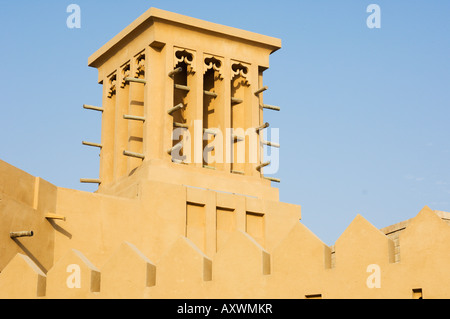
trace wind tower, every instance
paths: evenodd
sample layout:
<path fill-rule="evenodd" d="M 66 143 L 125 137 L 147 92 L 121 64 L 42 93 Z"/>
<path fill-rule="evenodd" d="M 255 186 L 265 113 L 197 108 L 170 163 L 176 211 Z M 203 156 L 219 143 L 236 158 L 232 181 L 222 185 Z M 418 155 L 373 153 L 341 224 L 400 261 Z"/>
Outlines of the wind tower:
<path fill-rule="evenodd" d="M 269 56 L 281 47 L 282 42 L 278 39 L 157 9 L 151 8 L 91 56 L 88 62 L 90 66 L 98 69 L 98 82 L 103 85 L 102 107 L 84 105 L 86 109 L 102 112 L 101 143 L 83 142 L 87 146 L 99 147 L 100 153 L 100 170 L 98 179 L 81 179 L 82 183 L 99 183 L 98 193 L 117 195 L 129 194 L 140 181 L 152 180 L 278 201 L 278 190 L 270 185 L 279 179 L 264 176 L 264 167 L 271 164 L 263 159 L 263 147 L 280 148 L 279 144 L 264 140 L 262 132 L 270 126 L 264 120 L 264 110 L 279 111 L 279 107 L 263 104 L 263 93 L 268 89 L 263 80 L 263 73 L 269 66 Z"/>
<path fill-rule="evenodd" d="M 448 226 L 449 214 L 424 207 L 415 218 L 379 230 L 359 214 L 332 247 L 326 245 L 300 222 L 302 215 L 300 206 L 279 201 L 278 190 L 264 173 L 271 167 L 263 152 L 265 147 L 281 147 L 274 141 L 265 140 L 262 133 L 270 127 L 264 119 L 264 110 L 279 111 L 279 107 L 264 104 L 263 95 L 267 89 L 262 75 L 269 66 L 269 56 L 281 46 L 281 40 L 152 8 L 131 24 L 89 58 L 89 65 L 98 69 L 98 81 L 103 87 L 102 106 L 83 105 L 87 109 L 99 112 L 102 120 L 101 141 L 82 143 L 100 150 L 100 178 L 81 180 L 100 185 L 96 193 L 58 187 L 38 177 L 32 176 L 0 160 L 0 298 L 134 299 L 271 298 L 448 298 L 450 282 L 448 274 L 450 230 Z"/>

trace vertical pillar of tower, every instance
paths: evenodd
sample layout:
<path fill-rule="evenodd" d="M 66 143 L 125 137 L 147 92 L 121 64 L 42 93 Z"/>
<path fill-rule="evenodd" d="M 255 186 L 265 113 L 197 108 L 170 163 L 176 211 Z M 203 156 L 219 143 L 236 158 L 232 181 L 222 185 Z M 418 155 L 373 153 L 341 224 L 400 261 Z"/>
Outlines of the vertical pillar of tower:
<path fill-rule="evenodd" d="M 223 77 L 223 88 L 222 92 L 223 98 L 223 104 L 222 127 L 223 127 L 222 131 L 224 140 L 223 141 L 223 148 L 224 152 L 223 157 L 223 162 L 222 169 L 227 172 L 231 172 L 231 164 L 230 162 L 233 155 L 232 148 L 233 150 L 233 137 L 228 135 L 232 126 L 232 118 L 231 87 L 231 80 L 232 76 L 231 69 L 231 62 L 229 58 L 224 58 L 223 61 L 222 71 Z"/>
<path fill-rule="evenodd" d="M 260 163 L 264 162 L 263 153 L 264 155 L 264 147 L 262 143 L 261 142 L 263 139 L 264 134 L 266 134 L 264 131 L 260 131 L 258 137 L 258 159 L 259 163 L 257 165 L 261 164 Z M 258 125 L 263 125 L 264 121 L 264 112 L 262 107 L 260 107 L 264 104 L 263 93 L 262 93 L 258 96 L 258 111 L 259 113 L 258 120 L 260 124 Z M 260 88 L 264 86 L 263 77 L 263 71 L 262 69 L 258 67 L 258 87 Z M 256 173 L 262 176 L 263 169 L 261 169 L 261 171 Z"/>
<path fill-rule="evenodd" d="M 101 137 L 102 145 L 102 149 L 100 153 L 100 178 L 102 185 L 106 185 L 112 182 L 114 178 L 114 149 L 115 123 L 116 91 L 116 73 L 115 73 L 103 79 L 103 109 Z"/>
<path fill-rule="evenodd" d="M 188 104 L 186 111 L 189 127 L 189 131 L 191 138 L 191 151 L 192 165 L 196 167 L 203 167 L 203 123 L 203 111 L 203 97 L 204 92 L 203 87 L 203 73 L 204 65 L 203 57 L 204 53 L 200 51 L 196 51 L 195 53 L 193 65 L 194 70 L 188 77 L 188 85 L 191 89 L 188 100 Z"/>
<path fill-rule="evenodd" d="M 166 145 L 163 132 L 166 125 L 172 126 L 172 121 L 166 110 L 173 106 L 167 100 L 173 100 L 172 92 L 169 88 L 173 85 L 173 80 L 167 75 L 171 70 L 172 60 L 168 59 L 168 47 L 162 44 L 157 45 L 150 45 L 146 50 L 146 60 L 145 69 L 147 82 L 145 87 L 144 104 L 145 102 L 144 116 L 146 119 L 144 126 L 144 139 L 143 150 L 147 160 L 154 159 L 161 159 L 168 155 L 164 150 L 164 146 Z"/>
<path fill-rule="evenodd" d="M 178 66 L 176 58 L 175 56 L 177 52 L 181 52 L 184 50 L 176 47 L 171 43 L 166 43 L 164 50 L 165 61 L 164 80 L 158 79 L 158 81 L 164 85 L 164 98 L 163 102 L 164 106 L 164 128 L 163 133 L 164 143 L 163 147 L 164 153 L 163 158 L 167 158 L 170 162 L 172 159 L 172 155 L 166 152 L 178 143 L 179 138 L 174 135 L 174 122 L 179 122 L 184 125 L 192 125 L 189 121 L 192 103 L 190 102 L 193 94 L 193 89 L 189 86 L 191 81 L 190 80 L 189 71 L 187 71 L 187 75 L 188 79 L 184 78 L 182 79 L 182 83 L 178 82 L 179 78 L 175 74 L 172 78 L 167 75 Z M 183 109 L 178 111 L 178 115 L 170 115 L 166 112 L 180 102 L 183 106 Z M 175 85 L 180 85 L 189 87 L 189 91 L 177 89 L 176 90 Z M 175 151 L 186 155 L 186 151 L 183 146 L 182 150 Z M 180 133 L 182 129 L 178 129 L 176 133 Z M 184 72 L 182 77 L 185 76 Z"/>
<path fill-rule="evenodd" d="M 130 89 L 128 108 L 128 115 L 143 117 L 145 105 L 144 104 L 144 99 L 145 85 L 141 83 L 129 82 Z M 127 150 L 138 154 L 143 154 L 143 128 L 144 124 L 142 121 L 128 120 L 128 130 L 129 134 L 128 139 L 128 145 Z M 131 68 L 130 69 L 131 77 L 143 80 L 145 79 L 145 61 L 144 65 L 140 64 L 141 59 L 145 59 L 145 55 L 142 53 L 137 54 L 139 55 L 134 56 L 130 64 Z M 128 166 L 127 170 L 128 174 L 132 172 L 142 164 L 142 159 L 138 158 L 130 157 L 128 159 Z"/>
<path fill-rule="evenodd" d="M 231 89 L 231 96 L 234 100 L 231 107 L 231 124 L 234 134 L 232 143 L 233 147 L 233 151 L 231 168 L 233 173 L 251 175 L 250 167 L 246 164 L 249 160 L 249 147 L 252 137 L 247 134 L 250 127 L 248 119 L 251 115 L 252 94 L 248 74 L 249 70 L 249 66 L 237 61 L 232 60 L 229 71 L 232 75 L 232 81 L 230 81 Z"/>
<path fill-rule="evenodd" d="M 215 151 L 216 169 L 219 170 L 224 171 L 226 167 L 225 165 L 225 146 L 226 128 L 229 127 L 226 120 L 226 115 L 229 111 L 231 103 L 229 96 L 225 94 L 225 87 L 227 82 L 225 79 L 223 72 L 223 66 L 224 62 L 223 59 L 219 58 L 220 62 L 220 70 L 215 72 L 216 79 L 215 80 L 215 92 L 217 93 L 217 97 L 214 100 L 214 104 L 216 115 L 216 121 L 215 126 L 219 129 L 220 134 L 215 137 L 218 141 L 216 141 L 216 145 L 218 149 Z"/>
<path fill-rule="evenodd" d="M 204 128 L 214 130 L 217 134 L 208 133 L 208 139 L 204 144 L 209 146 L 205 151 L 208 161 L 208 166 L 217 170 L 224 170 L 224 155 L 225 127 L 227 126 L 225 122 L 225 114 L 226 104 L 230 99 L 224 95 L 225 89 L 223 71 L 222 71 L 224 62 L 222 57 L 215 56 L 208 54 L 204 54 L 202 58 L 203 63 L 202 67 L 204 80 L 203 87 L 203 112 Z"/>
<path fill-rule="evenodd" d="M 260 85 L 259 80 L 259 67 L 253 63 L 250 66 L 248 71 L 249 73 L 249 80 L 251 87 L 251 102 L 247 106 L 248 108 L 245 113 L 246 115 L 245 121 L 248 128 L 256 128 L 263 124 L 260 114 L 260 102 L 259 98 L 262 94 L 256 95 L 253 93 L 258 90 Z M 257 136 L 256 146 L 249 142 L 247 149 L 248 155 L 246 163 L 246 174 L 253 176 L 258 176 L 261 174 L 255 168 L 260 164 L 260 136 L 261 132 L 256 132 Z M 255 160 L 256 158 L 256 163 L 251 163 Z"/>
<path fill-rule="evenodd" d="M 128 62 L 120 68 L 117 74 L 117 89 L 116 96 L 115 119 L 114 123 L 115 127 L 114 142 L 115 140 L 114 157 L 114 181 L 127 174 L 127 158 L 123 155 L 123 151 L 127 149 L 128 133 L 128 123 L 122 116 L 128 114 L 129 95 L 130 87 L 129 83 L 126 83 L 124 79 L 130 76 L 130 62 Z"/>

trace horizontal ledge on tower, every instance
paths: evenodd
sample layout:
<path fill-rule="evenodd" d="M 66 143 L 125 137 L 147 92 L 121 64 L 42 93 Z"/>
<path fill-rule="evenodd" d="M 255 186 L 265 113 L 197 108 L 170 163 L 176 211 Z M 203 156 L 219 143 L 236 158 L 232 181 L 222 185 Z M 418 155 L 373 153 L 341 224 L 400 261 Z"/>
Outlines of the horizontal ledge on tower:
<path fill-rule="evenodd" d="M 215 98 L 218 97 L 218 94 L 214 92 L 204 91 L 204 94 L 211 97 Z"/>
<path fill-rule="evenodd" d="M 146 80 L 137 78 L 127 77 L 123 80 L 126 82 L 132 82 L 137 83 L 146 84 Z"/>
<path fill-rule="evenodd" d="M 190 87 L 184 85 L 176 84 L 174 85 L 175 89 L 181 90 L 189 92 L 190 91 Z"/>
<path fill-rule="evenodd" d="M 32 231 L 23 231 L 19 232 L 11 232 L 10 234 L 10 238 L 12 239 L 24 237 L 32 237 L 34 236 L 34 232 Z"/>
<path fill-rule="evenodd" d="M 168 76 L 171 77 L 175 76 L 174 75 L 183 71 L 182 67 L 179 67 L 169 72 Z"/>
<path fill-rule="evenodd" d="M 280 111 L 281 109 L 280 107 L 271 105 L 264 104 L 261 106 L 265 109 L 268 109 L 276 111 Z"/>
<path fill-rule="evenodd" d="M 127 120 L 132 120 L 145 122 L 147 118 L 139 116 L 127 115 L 123 115 L 123 118 Z"/>
<path fill-rule="evenodd" d="M 260 142 L 264 145 L 265 145 L 276 148 L 280 148 L 280 144 L 274 143 L 275 142 L 265 141 Z"/>
<path fill-rule="evenodd" d="M 204 129 L 204 131 L 203 129 L 204 133 L 212 135 L 217 135 L 217 133 L 218 133 L 216 129 Z"/>
<path fill-rule="evenodd" d="M 103 108 L 95 106 L 89 105 L 84 104 L 83 107 L 85 109 L 97 111 L 103 112 L 104 110 Z"/>
<path fill-rule="evenodd" d="M 232 136 L 233 140 L 233 141 L 238 142 L 245 141 L 245 136 L 233 134 Z"/>
<path fill-rule="evenodd" d="M 123 155 L 130 157 L 138 158 L 141 159 L 145 159 L 145 155 L 140 153 L 137 153 L 128 151 L 124 150 L 126 151 L 123 151 Z"/>
<path fill-rule="evenodd" d="M 83 141 L 82 144 L 86 146 L 97 147 L 97 148 L 101 148 L 103 147 L 102 144 L 95 143 Z"/>
<path fill-rule="evenodd" d="M 99 184 L 101 184 L 101 181 L 98 179 L 80 179 L 80 182 L 83 183 Z"/>
<path fill-rule="evenodd" d="M 261 126 L 256 128 L 255 130 L 259 132 L 260 131 L 264 129 L 269 127 L 271 125 L 268 123 L 266 123 L 262 125 Z"/>
<path fill-rule="evenodd" d="M 269 87 L 265 86 L 261 88 L 255 92 L 253 93 L 256 95 L 257 95 L 269 89 L 267 88 Z"/>
<path fill-rule="evenodd" d="M 173 127 L 180 128 L 187 128 L 185 129 L 189 128 L 188 124 L 181 123 L 175 122 L 173 123 Z"/>
<path fill-rule="evenodd" d="M 178 110 L 180 110 L 186 107 L 185 106 L 183 103 L 181 103 L 177 105 L 168 110 L 168 114 L 170 115 L 177 111 Z"/>
<path fill-rule="evenodd" d="M 269 161 L 264 163 L 263 163 L 257 166 L 256 168 L 258 171 L 265 167 L 270 165 L 272 163 Z"/>
<path fill-rule="evenodd" d="M 231 100 L 232 104 L 239 104 L 243 103 L 243 100 L 241 99 L 232 97 Z"/>
<path fill-rule="evenodd" d="M 183 143 L 181 142 L 177 144 L 171 148 L 167 150 L 167 152 L 170 156 L 172 153 L 172 152 L 178 149 L 181 149 L 183 147 Z"/>
<path fill-rule="evenodd" d="M 46 219 L 51 220 L 61 220 L 66 221 L 66 217 L 64 216 L 51 213 L 47 213 L 45 216 Z"/>
<path fill-rule="evenodd" d="M 272 182 L 281 183 L 281 180 L 276 178 L 267 177 L 263 177 L 263 178 Z"/>

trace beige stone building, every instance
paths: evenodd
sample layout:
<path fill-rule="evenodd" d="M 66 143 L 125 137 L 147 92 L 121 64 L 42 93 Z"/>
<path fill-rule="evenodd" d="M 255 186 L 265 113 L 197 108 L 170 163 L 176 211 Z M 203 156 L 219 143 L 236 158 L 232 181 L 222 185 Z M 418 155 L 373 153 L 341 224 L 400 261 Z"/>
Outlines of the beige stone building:
<path fill-rule="evenodd" d="M 300 206 L 280 202 L 278 191 L 272 184 L 281 181 L 264 176 L 264 170 L 270 163 L 264 160 L 263 147 L 281 147 L 263 138 L 261 132 L 271 126 L 263 120 L 265 112 L 276 112 L 280 108 L 264 103 L 264 71 L 269 68 L 269 56 L 281 48 L 281 40 L 152 8 L 89 57 L 89 66 L 98 69 L 98 83 L 103 86 L 103 102 L 101 106 L 83 105 L 90 112 L 102 112 L 101 142 L 83 142 L 86 146 L 98 148 L 100 156 L 100 177 L 80 181 L 98 184 L 98 191 L 91 193 L 61 188 L 0 161 L 0 298 L 80 299 L 111 298 L 289 298 L 450 298 L 450 277 L 447 271 L 450 260 L 450 214 L 425 207 L 412 220 L 380 230 L 358 215 L 332 247 L 327 246 L 301 223 Z"/>

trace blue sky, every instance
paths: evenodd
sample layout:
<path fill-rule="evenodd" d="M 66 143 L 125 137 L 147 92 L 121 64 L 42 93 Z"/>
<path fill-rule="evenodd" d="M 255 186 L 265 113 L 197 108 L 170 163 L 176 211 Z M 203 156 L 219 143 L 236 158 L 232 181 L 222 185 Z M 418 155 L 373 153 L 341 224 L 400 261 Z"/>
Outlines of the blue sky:
<path fill-rule="evenodd" d="M 303 223 L 328 245 L 333 244 L 358 213 L 379 228 L 414 217 L 425 204 L 436 210 L 450 211 L 450 23 L 450 1 L 440 1 L 343 1 L 231 1 L 223 2 L 201 1 L 117 1 L 55 0 L 31 1 L 2 1 L 0 16 L 0 29 L 2 72 L 0 79 L 0 159 L 58 186 L 94 192 L 95 186 L 79 184 L 79 178 L 97 178 L 99 166 L 98 150 L 80 145 L 82 140 L 100 142 L 100 115 L 82 109 L 83 104 L 101 105 L 101 86 L 96 83 L 97 71 L 87 66 L 88 57 L 150 7 L 154 7 L 283 39 L 283 48 L 271 56 L 271 67 L 265 74 L 265 84 L 271 88 L 265 94 L 265 102 L 282 108 L 281 112 L 266 112 L 270 126 L 280 128 L 280 169 L 276 177 L 280 178 L 280 200 L 302 206 Z M 81 29 L 70 29 L 66 27 L 67 7 L 72 2 L 81 7 Z M 381 29 L 368 29 L 366 7 L 372 3 L 378 4 L 381 10 Z"/>

